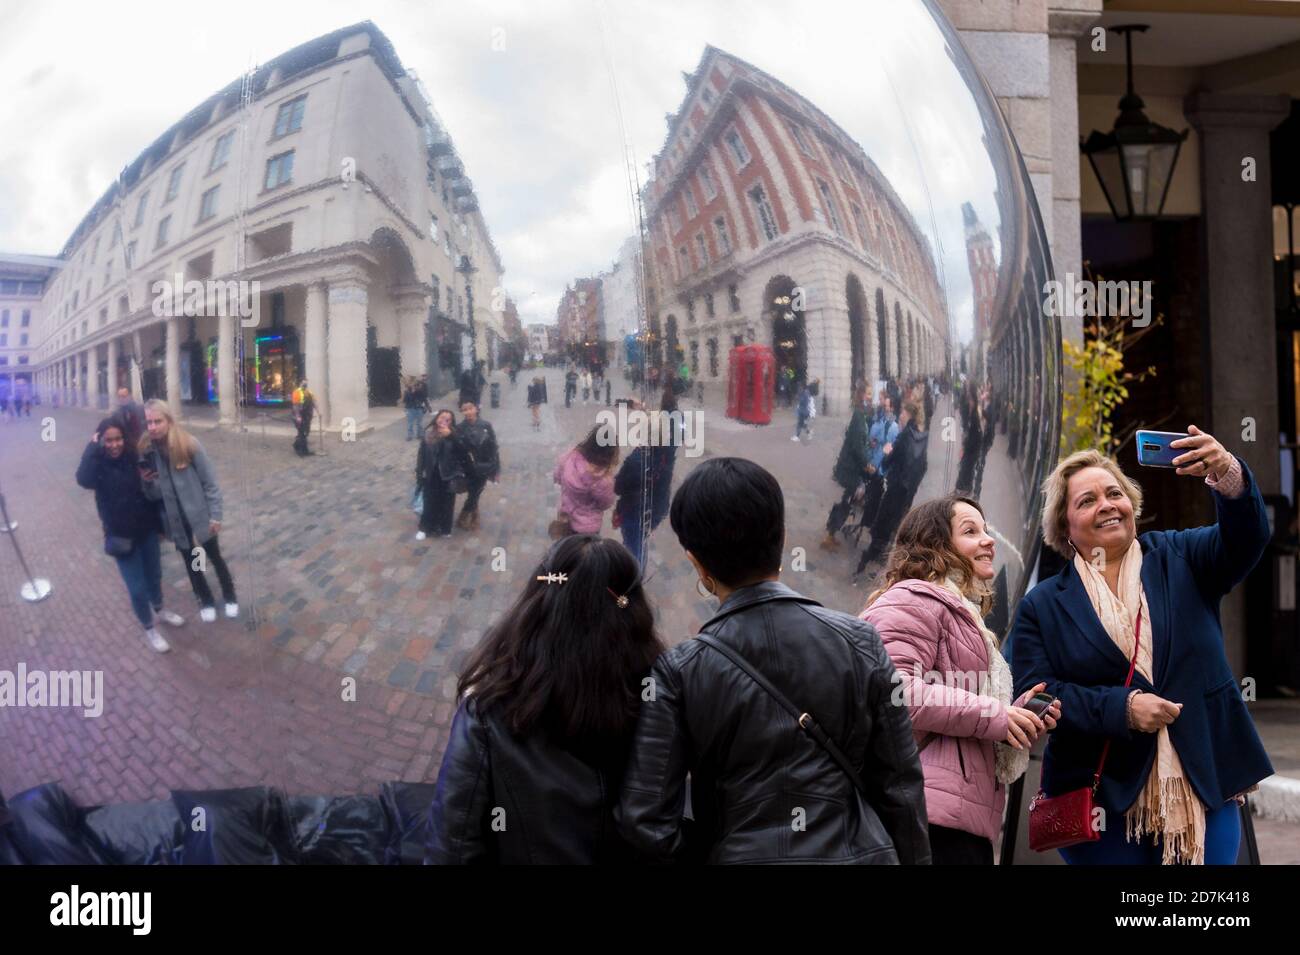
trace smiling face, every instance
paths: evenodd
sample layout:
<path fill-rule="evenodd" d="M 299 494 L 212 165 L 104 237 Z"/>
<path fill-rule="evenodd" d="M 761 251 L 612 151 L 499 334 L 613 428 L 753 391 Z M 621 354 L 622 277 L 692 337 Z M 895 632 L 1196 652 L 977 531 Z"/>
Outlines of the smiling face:
<path fill-rule="evenodd" d="M 954 506 L 951 521 L 951 542 L 954 550 L 972 562 L 978 580 L 990 580 L 995 576 L 994 565 L 995 542 L 989 533 L 983 515 L 974 507 L 964 502 L 959 502 Z"/>
<path fill-rule="evenodd" d="M 433 423 L 433 427 L 437 434 L 442 435 L 450 434 L 452 427 L 452 415 L 448 412 L 444 412 L 437 415 Z"/>
<path fill-rule="evenodd" d="M 125 443 L 122 431 L 115 427 L 109 427 L 104 432 L 101 439 L 104 450 L 108 457 L 112 459 L 117 459 L 121 457 L 124 451 Z"/>
<path fill-rule="evenodd" d="M 464 402 L 461 406 L 462 413 L 466 421 L 472 423 L 477 420 L 478 412 L 477 406 L 472 402 Z"/>
<path fill-rule="evenodd" d="M 1120 558 L 1131 544 L 1136 534 L 1133 504 L 1115 477 L 1106 469 L 1099 467 L 1086 467 L 1074 474 L 1067 483 L 1066 512 L 1068 537 L 1085 560 L 1092 560 L 1097 548 L 1101 548 L 1108 560 Z"/>

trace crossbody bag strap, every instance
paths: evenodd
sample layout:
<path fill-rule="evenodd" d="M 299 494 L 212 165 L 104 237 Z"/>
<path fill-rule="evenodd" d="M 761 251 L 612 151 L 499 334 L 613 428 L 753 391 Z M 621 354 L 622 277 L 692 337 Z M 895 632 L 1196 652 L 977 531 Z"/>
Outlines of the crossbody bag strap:
<path fill-rule="evenodd" d="M 857 772 L 837 745 L 822 729 L 811 714 L 798 708 L 739 654 L 714 639 L 710 635 L 700 634 L 696 638 L 721 654 L 747 675 L 793 718 L 801 729 L 818 743 L 851 780 L 855 787 L 864 797 L 868 795 Z"/>
<path fill-rule="evenodd" d="M 1141 611 L 1139 607 L 1135 628 L 1135 645 L 1124 687 L 1128 688 L 1131 684 L 1134 675 L 1136 661 L 1140 646 L 1141 618 Z M 1093 778 L 1092 791 L 1095 796 L 1099 786 L 1102 773 L 1111 743 L 1110 737 L 1106 739 L 1098 766 Z"/>

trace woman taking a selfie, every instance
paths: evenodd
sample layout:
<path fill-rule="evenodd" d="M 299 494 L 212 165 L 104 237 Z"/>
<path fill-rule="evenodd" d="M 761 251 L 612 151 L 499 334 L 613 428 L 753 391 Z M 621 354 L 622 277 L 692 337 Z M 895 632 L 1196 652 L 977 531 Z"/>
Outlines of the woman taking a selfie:
<path fill-rule="evenodd" d="M 1062 797 L 1090 786 L 1101 767 L 1095 803 L 1106 815 L 1100 838 L 1059 848 L 1068 864 L 1233 864 L 1241 837 L 1237 800 L 1273 771 L 1226 659 L 1218 606 L 1223 596 L 1249 573 L 1262 553 L 1270 533 L 1263 500 L 1249 469 L 1211 436 L 1192 426 L 1187 437 L 1174 441 L 1176 474 L 1201 478 L 1212 491 L 1218 520 L 1210 526 L 1135 534 L 1142 503 L 1141 490 L 1112 459 L 1094 450 L 1077 452 L 1062 460 L 1044 483 L 1043 539 L 1069 561 L 1059 574 L 1038 584 L 1020 603 L 1010 638 L 1010 656 L 1018 688 L 1041 684 L 1063 703 L 1062 718 L 1045 751 L 1041 797 Z M 1032 838 L 1035 812 L 1051 813 L 1040 801 L 1029 817 Z"/>
<path fill-rule="evenodd" d="M 423 541 L 432 533 L 445 538 L 451 536 L 456 494 L 465 491 L 466 479 L 463 451 L 456 435 L 456 422 L 454 413 L 447 409 L 440 409 L 426 430 L 417 455 L 416 470 L 416 482 L 423 494 L 423 503 L 416 540 Z"/>
<path fill-rule="evenodd" d="M 590 535 L 572 535 L 555 543 L 533 573 L 517 601 L 491 630 L 469 660 L 458 686 L 459 709 L 454 718 L 431 807 L 427 864 L 588 864 L 632 861 L 631 852 L 615 829 L 613 811 L 619 797 L 627 751 L 643 694 L 643 680 L 664 647 L 654 628 L 652 610 L 641 587 L 638 564 L 628 550 L 615 541 Z"/>
<path fill-rule="evenodd" d="M 145 434 L 141 440 L 140 455 L 150 469 L 144 473 L 146 493 L 152 500 L 163 500 L 168 535 L 180 553 L 201 608 L 200 619 L 209 623 L 216 620 L 215 602 L 203 568 L 209 563 L 216 572 L 223 594 L 225 617 L 236 618 L 239 612 L 233 579 L 220 551 L 218 538 L 223 514 L 222 495 L 213 470 L 200 443 L 176 422 L 167 404 L 156 398 L 145 404 Z"/>
<path fill-rule="evenodd" d="M 1001 654 L 997 638 L 983 623 L 991 609 L 995 546 L 978 503 L 969 497 L 951 495 L 913 507 L 900 524 L 882 588 L 873 593 L 860 617 L 876 627 L 902 681 L 900 689 L 910 712 L 923 769 L 933 864 L 993 865 L 993 845 L 1001 826 L 1007 786 L 1023 775 L 1034 742 L 1043 731 L 1053 729 L 1060 714 L 1059 700 L 1037 714 L 1025 708 L 1028 699 L 1045 688 L 1039 683 L 1013 702 L 1011 670 Z"/>
<path fill-rule="evenodd" d="M 171 647 L 156 629 L 155 620 L 160 620 L 171 626 L 183 626 L 184 618 L 163 608 L 159 535 L 163 528 L 157 504 L 145 497 L 137 452 L 125 440 L 126 427 L 116 416 L 103 420 L 83 453 L 76 475 L 77 484 L 95 492 L 96 505 L 103 528 L 105 552 L 114 557 L 147 642 L 156 652 L 167 652 Z"/>

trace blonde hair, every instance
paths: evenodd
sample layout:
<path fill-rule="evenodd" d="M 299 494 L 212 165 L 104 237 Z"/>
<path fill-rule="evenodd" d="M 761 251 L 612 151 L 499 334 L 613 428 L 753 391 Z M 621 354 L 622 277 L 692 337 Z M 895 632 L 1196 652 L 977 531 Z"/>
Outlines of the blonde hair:
<path fill-rule="evenodd" d="M 168 431 L 165 439 L 166 447 L 164 452 L 171 463 L 179 471 L 189 466 L 197 449 L 197 443 L 193 437 L 179 425 L 166 402 L 156 398 L 145 402 L 145 411 L 153 410 L 168 421 Z M 152 441 L 146 429 L 139 442 L 139 450 L 142 456 L 153 448 Z"/>
<path fill-rule="evenodd" d="M 1086 468 L 1095 467 L 1105 470 L 1115 479 L 1132 504 L 1135 521 L 1141 514 L 1143 495 L 1140 486 L 1126 475 L 1114 459 L 1094 449 L 1074 452 L 1058 463 L 1042 485 L 1043 503 L 1041 518 L 1043 542 L 1068 559 L 1072 557 L 1072 546 L 1068 538 L 1068 483 L 1073 476 Z"/>

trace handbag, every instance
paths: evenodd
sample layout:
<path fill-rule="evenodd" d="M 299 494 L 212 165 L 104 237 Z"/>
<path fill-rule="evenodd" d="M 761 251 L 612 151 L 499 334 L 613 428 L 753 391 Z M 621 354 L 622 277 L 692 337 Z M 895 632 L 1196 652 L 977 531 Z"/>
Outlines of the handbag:
<path fill-rule="evenodd" d="M 571 535 L 574 533 L 572 525 L 569 516 L 561 511 L 555 520 L 551 521 L 548 527 L 548 533 L 551 539 L 558 540 Z"/>
<path fill-rule="evenodd" d="M 1029 842 L 1031 850 L 1041 852 L 1100 840 L 1100 831 L 1093 825 L 1094 803 L 1111 742 L 1107 738 L 1091 784 L 1054 797 L 1049 797 L 1040 789 L 1029 804 Z M 1132 681 L 1140 642 L 1141 616 L 1139 611 L 1135 632 L 1135 648 L 1124 687 L 1128 688 Z"/>
<path fill-rule="evenodd" d="M 124 558 L 129 556 L 134 552 L 135 542 L 129 537 L 105 534 L 104 550 L 106 554 L 115 558 Z"/>

